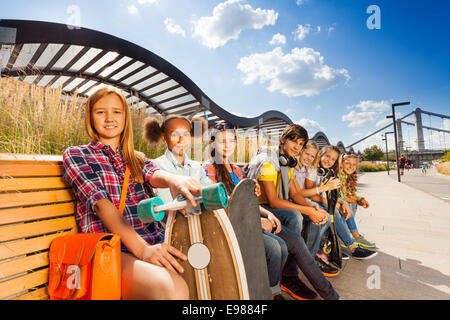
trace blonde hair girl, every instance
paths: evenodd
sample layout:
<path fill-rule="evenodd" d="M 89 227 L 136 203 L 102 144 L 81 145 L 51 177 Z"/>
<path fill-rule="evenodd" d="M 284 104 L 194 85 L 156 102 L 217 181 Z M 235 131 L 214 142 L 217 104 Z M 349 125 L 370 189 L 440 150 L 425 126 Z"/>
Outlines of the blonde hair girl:
<path fill-rule="evenodd" d="M 120 236 L 122 245 L 121 265 L 122 269 L 122 299 L 187 299 L 189 295 L 187 285 L 179 274 L 184 271 L 176 258 L 187 260 L 186 256 L 174 248 L 164 243 L 164 230 L 154 223 L 144 225 L 137 217 L 137 206 L 139 202 L 150 197 L 143 184 L 151 188 L 171 188 L 174 192 L 183 194 L 192 204 L 196 205 L 193 194 L 201 193 L 201 185 L 191 178 L 181 177 L 161 171 L 142 155 L 134 150 L 133 141 L 133 133 L 129 107 L 121 92 L 111 87 L 105 87 L 97 91 L 89 97 L 86 106 L 85 126 L 91 142 L 86 145 L 69 147 L 63 154 L 64 178 L 71 184 L 77 200 L 77 221 L 82 232 L 89 233 L 102 232 L 115 233 Z M 118 209 L 125 173 L 127 166 L 131 172 L 123 214 Z"/>
<path fill-rule="evenodd" d="M 298 158 L 298 164 L 294 171 L 294 175 L 301 189 L 300 192 L 303 197 L 309 197 L 322 194 L 322 193 L 327 191 L 332 190 L 339 188 L 340 183 L 338 179 L 333 178 L 329 180 L 326 184 L 318 186 L 314 188 L 309 188 L 309 189 L 305 187 L 305 180 L 309 172 L 317 170 L 318 161 L 317 161 L 319 150 L 318 144 L 310 139 L 303 149 Z"/>
<path fill-rule="evenodd" d="M 370 207 L 368 201 L 363 197 L 357 195 L 357 179 L 359 158 L 353 154 L 342 154 L 339 158 L 339 170 L 338 175 L 341 182 L 341 196 L 349 205 L 351 212 L 351 217 L 345 221 L 355 241 L 355 243 L 363 247 L 370 248 L 376 248 L 376 245 L 368 240 L 358 232 L 355 220 L 355 216 L 358 205 L 366 208 Z"/>

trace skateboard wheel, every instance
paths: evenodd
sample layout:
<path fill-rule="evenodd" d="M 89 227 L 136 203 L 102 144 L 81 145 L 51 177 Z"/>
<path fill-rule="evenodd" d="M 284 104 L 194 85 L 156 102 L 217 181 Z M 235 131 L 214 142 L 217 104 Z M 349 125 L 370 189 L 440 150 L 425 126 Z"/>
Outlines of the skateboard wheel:
<path fill-rule="evenodd" d="M 228 196 L 227 191 L 223 183 L 219 183 L 209 186 L 202 188 L 202 201 L 205 209 L 209 211 L 228 207 Z"/>
<path fill-rule="evenodd" d="M 164 203 L 161 198 L 157 197 L 149 199 L 148 199 L 141 201 L 138 205 L 138 210 L 137 208 L 139 218 L 144 224 L 162 220 L 163 219 L 165 215 L 165 211 L 161 211 L 157 212 L 154 211 L 154 207 L 157 206 L 163 205 Z"/>

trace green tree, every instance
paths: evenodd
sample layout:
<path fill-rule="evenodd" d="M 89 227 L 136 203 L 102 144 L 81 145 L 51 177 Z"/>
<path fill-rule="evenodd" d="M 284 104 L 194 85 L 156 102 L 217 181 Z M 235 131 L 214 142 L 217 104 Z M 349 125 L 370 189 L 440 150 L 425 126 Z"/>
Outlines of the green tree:
<path fill-rule="evenodd" d="M 385 158 L 385 154 L 381 148 L 376 145 L 371 146 L 371 147 L 364 149 L 362 156 L 363 160 L 372 161 L 382 160 Z"/>

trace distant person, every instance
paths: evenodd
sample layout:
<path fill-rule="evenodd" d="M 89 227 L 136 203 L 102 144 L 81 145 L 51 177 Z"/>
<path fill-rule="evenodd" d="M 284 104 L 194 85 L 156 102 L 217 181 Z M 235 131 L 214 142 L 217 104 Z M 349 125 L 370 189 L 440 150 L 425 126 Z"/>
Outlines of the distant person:
<path fill-rule="evenodd" d="M 400 174 L 403 175 L 404 175 L 404 171 L 407 159 L 406 158 L 403 154 L 402 154 L 400 158 L 398 159 L 398 163 L 400 171 Z"/>
<path fill-rule="evenodd" d="M 422 173 L 426 174 L 426 164 L 424 163 L 423 162 L 421 168 L 422 166 Z"/>

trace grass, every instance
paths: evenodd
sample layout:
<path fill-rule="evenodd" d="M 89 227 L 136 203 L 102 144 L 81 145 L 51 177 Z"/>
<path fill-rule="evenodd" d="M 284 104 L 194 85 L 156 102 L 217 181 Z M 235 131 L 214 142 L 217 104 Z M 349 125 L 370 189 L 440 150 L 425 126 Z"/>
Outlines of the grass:
<path fill-rule="evenodd" d="M 10 78 L 0 78 L 0 112 L 2 119 L 0 126 L 0 153 L 43 154 L 51 154 L 60 155 L 69 146 L 87 144 L 89 140 L 84 125 L 84 105 L 85 99 L 75 94 L 67 99 L 60 88 L 56 89 L 45 88 Z M 151 158 L 159 156 L 164 152 L 165 146 L 161 143 L 155 146 L 149 146 L 143 137 L 143 124 L 145 117 L 145 113 L 143 109 L 138 110 L 132 106 L 131 116 L 133 124 L 135 148 Z M 136 105 L 140 102 L 136 101 Z"/>
<path fill-rule="evenodd" d="M 380 165 L 372 163 L 368 161 L 361 161 L 359 165 L 359 171 L 362 172 L 372 172 L 385 171 L 387 170 L 386 165 Z"/>
<path fill-rule="evenodd" d="M 446 161 L 446 162 L 441 163 L 437 165 L 437 171 L 442 174 L 450 176 L 450 161 Z"/>
<path fill-rule="evenodd" d="M 78 96 L 76 92 L 71 96 L 65 95 L 61 88 L 54 89 L 41 87 L 11 78 L 0 78 L 0 112 L 1 116 L 0 129 L 0 153 L 29 154 L 42 154 L 61 155 L 68 146 L 80 145 L 89 143 L 89 138 L 85 130 L 84 124 L 85 98 Z M 137 109 L 141 100 L 137 99 L 130 108 L 133 127 L 135 149 L 144 153 L 148 158 L 153 159 L 158 157 L 166 151 L 166 145 L 162 142 L 155 145 L 149 145 L 143 137 L 143 124 L 146 117 L 145 108 Z M 234 161 L 239 162 L 248 162 L 259 146 L 277 143 L 267 139 L 251 138 L 240 135 L 237 140 L 237 150 Z M 208 141 L 194 139 L 191 153 L 192 159 L 201 161 Z"/>

